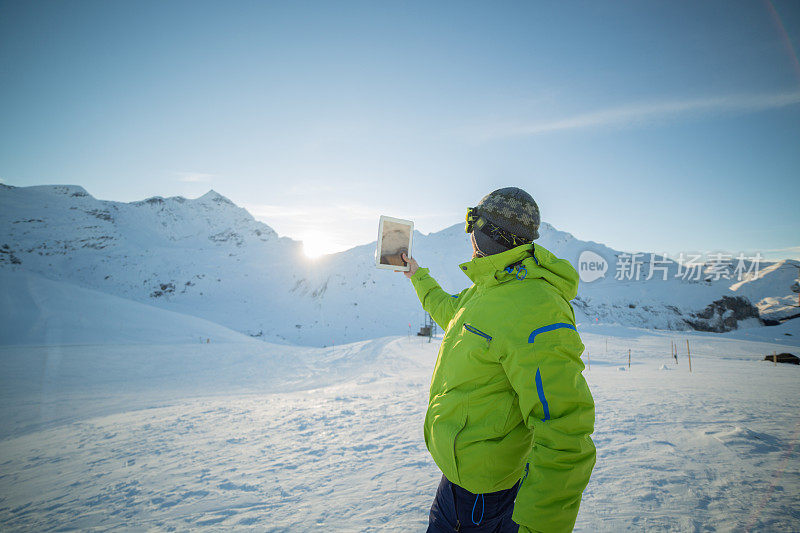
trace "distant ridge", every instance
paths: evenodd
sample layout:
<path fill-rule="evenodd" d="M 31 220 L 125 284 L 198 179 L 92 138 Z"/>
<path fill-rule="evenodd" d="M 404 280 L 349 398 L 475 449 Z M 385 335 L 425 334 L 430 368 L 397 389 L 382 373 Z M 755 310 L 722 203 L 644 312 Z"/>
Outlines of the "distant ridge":
<path fill-rule="evenodd" d="M 416 331 L 424 316 L 406 277 L 374 268 L 374 242 L 310 261 L 302 254 L 302 243 L 282 236 L 213 189 L 196 199 L 157 196 L 130 203 L 97 200 L 77 184 L 23 187 L 1 185 L 0 190 L 0 269 L 35 275 L 209 320 L 244 334 L 276 342 L 325 345 Z M 792 262 L 779 262 L 764 269 L 758 278 L 740 283 L 728 280 L 688 281 L 673 277 L 678 265 L 668 261 L 668 280 L 615 280 L 614 266 L 622 253 L 599 243 L 582 241 L 543 222 L 537 244 L 577 265 L 579 255 L 588 249 L 605 259 L 610 267 L 604 278 L 582 285 L 573 304 L 578 322 L 664 329 L 705 329 L 715 331 L 761 325 L 764 318 L 775 323 L 788 315 L 788 306 L 797 299 L 790 287 L 797 275 Z M 427 235 L 415 233 L 414 255 L 449 292 L 457 292 L 471 283 L 456 266 L 471 256 L 470 244 L 461 223 Z M 648 254 L 642 268 L 650 268 Z"/>

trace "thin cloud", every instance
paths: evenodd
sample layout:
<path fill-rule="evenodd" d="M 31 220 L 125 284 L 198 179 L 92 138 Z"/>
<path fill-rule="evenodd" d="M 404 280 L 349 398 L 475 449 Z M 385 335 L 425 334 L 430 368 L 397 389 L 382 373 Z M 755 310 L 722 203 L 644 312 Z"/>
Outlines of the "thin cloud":
<path fill-rule="evenodd" d="M 333 204 L 325 206 L 312 205 L 310 206 L 258 204 L 243 204 L 243 207 L 257 219 L 265 221 L 274 220 L 282 220 L 303 221 L 310 223 L 329 225 L 334 224 L 338 221 L 355 221 L 374 220 L 377 224 L 378 217 L 382 214 L 397 212 L 397 207 L 383 206 L 370 206 L 362 204 L 351 203 L 349 204 Z M 415 220 L 435 218 L 439 215 L 411 210 L 404 215 Z"/>
<path fill-rule="evenodd" d="M 178 175 L 179 182 L 196 183 L 204 183 L 211 182 L 216 175 L 207 173 L 189 172 L 180 172 L 176 174 Z"/>
<path fill-rule="evenodd" d="M 780 108 L 800 104 L 800 91 L 782 93 L 751 95 L 731 95 L 718 97 L 643 103 L 608 108 L 563 118 L 537 121 L 526 123 L 507 123 L 490 127 L 482 132 L 484 140 L 493 138 L 538 135 L 554 132 L 604 127 L 633 127 L 652 122 L 674 120 L 682 116 L 721 113 L 748 113 Z"/>
<path fill-rule="evenodd" d="M 800 246 L 792 246 L 790 247 L 764 250 L 764 252 L 771 253 L 791 253 L 796 255 L 800 255 Z"/>

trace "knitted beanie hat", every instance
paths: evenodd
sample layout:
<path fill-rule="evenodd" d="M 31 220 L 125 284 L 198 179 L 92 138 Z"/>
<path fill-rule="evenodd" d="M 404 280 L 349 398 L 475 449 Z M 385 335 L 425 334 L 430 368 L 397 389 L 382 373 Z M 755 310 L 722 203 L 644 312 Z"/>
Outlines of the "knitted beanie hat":
<path fill-rule="evenodd" d="M 521 189 L 514 187 L 508 187 L 493 191 L 484 197 L 476 207 L 479 214 L 493 224 L 523 239 L 531 242 L 539 237 L 538 229 L 540 224 L 540 216 L 539 209 L 531 195 Z M 503 252 L 511 248 L 507 244 L 500 242 L 487 233 L 477 228 L 472 231 L 474 244 L 485 256 Z"/>

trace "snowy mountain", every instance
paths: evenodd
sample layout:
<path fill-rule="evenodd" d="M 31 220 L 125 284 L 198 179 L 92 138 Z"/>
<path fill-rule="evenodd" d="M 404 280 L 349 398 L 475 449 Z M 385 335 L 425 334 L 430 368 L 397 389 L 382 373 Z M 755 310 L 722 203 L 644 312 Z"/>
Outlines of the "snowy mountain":
<path fill-rule="evenodd" d="M 374 242 L 311 261 L 303 255 L 301 242 L 283 237 L 214 190 L 197 199 L 155 197 L 130 203 L 97 200 L 79 186 L 0 187 L 0 272 L 21 272 L 203 319 L 251 336 L 275 342 L 327 345 L 416 331 L 424 315 L 406 277 L 374 267 Z M 598 243 L 582 241 L 545 223 L 537 243 L 578 265 L 582 252 L 590 251 L 606 260 L 608 270 L 603 278 L 582 285 L 574 304 L 578 321 L 629 325 L 662 329 L 695 329 L 721 331 L 762 324 L 759 313 L 772 321 L 793 316 L 797 295 L 790 292 L 800 264 L 792 260 L 763 266 L 758 276 L 741 282 L 716 277 L 705 267 L 698 280 L 680 278 L 678 264 L 645 254 L 640 259 L 641 279 L 615 279 L 615 266 L 627 256 Z M 470 257 L 471 247 L 460 223 L 427 236 L 415 231 L 413 254 L 447 290 L 456 293 L 471 283 L 456 266 Z M 4 287 L 18 282 L 4 274 L 0 279 Z M 664 270 L 645 280 L 651 266 Z M 3 315 L 15 312 L 4 304 Z"/>

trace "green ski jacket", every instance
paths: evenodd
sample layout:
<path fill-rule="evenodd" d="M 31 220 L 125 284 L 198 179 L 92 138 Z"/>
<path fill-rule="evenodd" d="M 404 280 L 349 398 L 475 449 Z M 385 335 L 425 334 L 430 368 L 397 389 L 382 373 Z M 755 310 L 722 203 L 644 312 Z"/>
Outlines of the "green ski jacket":
<path fill-rule="evenodd" d="M 509 489 L 522 478 L 512 517 L 522 532 L 565 532 L 573 530 L 582 495 L 595 463 L 595 447 L 589 435 L 594 431 L 594 401 L 581 372 L 585 368 L 580 356 L 585 348 L 575 328 L 574 312 L 569 302 L 577 295 L 578 275 L 568 261 L 560 259 L 541 246 L 528 244 L 498 254 L 474 259 L 459 266 L 474 284 L 457 295 L 447 294 L 430 275 L 427 268 L 419 268 L 410 279 L 425 310 L 445 331 L 434 369 L 424 427 L 426 445 L 437 465 L 450 481 L 476 494 Z"/>

